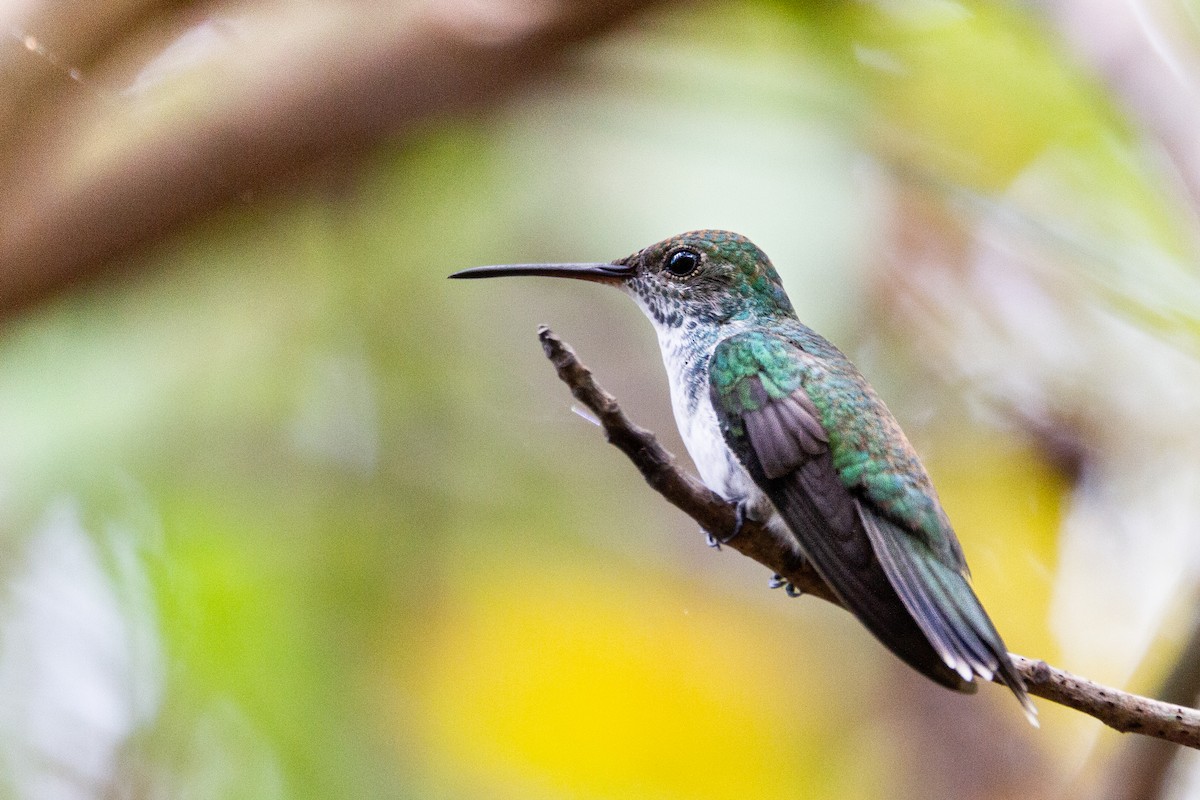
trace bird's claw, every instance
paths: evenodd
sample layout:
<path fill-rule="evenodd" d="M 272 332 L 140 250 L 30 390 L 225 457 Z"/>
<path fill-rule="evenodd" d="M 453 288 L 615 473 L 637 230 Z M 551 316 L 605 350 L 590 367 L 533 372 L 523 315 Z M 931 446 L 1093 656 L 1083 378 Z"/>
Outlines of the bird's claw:
<path fill-rule="evenodd" d="M 737 502 L 735 506 L 735 520 L 734 529 L 732 533 L 726 537 L 722 538 L 716 536 L 709 531 L 702 529 L 705 534 L 707 546 L 720 551 L 722 544 L 727 544 L 739 535 L 745 522 L 748 517 L 748 501 L 744 499 Z"/>
<path fill-rule="evenodd" d="M 773 589 L 784 588 L 787 595 L 793 598 L 799 597 L 803 595 L 803 591 L 798 588 L 791 582 L 776 572 L 768 581 L 769 588 Z"/>

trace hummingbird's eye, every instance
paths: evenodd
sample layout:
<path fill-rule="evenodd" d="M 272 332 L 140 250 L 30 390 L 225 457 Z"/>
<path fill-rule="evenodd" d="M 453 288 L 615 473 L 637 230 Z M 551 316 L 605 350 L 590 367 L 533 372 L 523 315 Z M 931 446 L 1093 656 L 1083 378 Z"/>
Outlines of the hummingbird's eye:
<path fill-rule="evenodd" d="M 682 249 L 675 252 L 668 257 L 666 265 L 668 271 L 675 277 L 686 277 L 696 270 L 700 263 L 700 255 L 695 251 L 688 249 Z"/>

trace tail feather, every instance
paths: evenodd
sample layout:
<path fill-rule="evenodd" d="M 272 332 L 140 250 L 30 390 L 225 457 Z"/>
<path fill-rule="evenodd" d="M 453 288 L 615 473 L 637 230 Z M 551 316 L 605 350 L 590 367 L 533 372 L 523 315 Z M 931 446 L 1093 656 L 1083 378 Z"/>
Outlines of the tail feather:
<path fill-rule="evenodd" d="M 823 513 L 813 502 L 807 487 L 801 482 L 784 481 L 770 485 L 772 501 L 788 523 L 806 557 L 850 612 L 854 614 L 874 636 L 905 662 L 934 681 L 955 691 L 972 692 L 976 689 L 969 673 L 965 676 L 947 664 L 933 643 L 898 596 L 894 585 L 871 550 L 871 544 L 861 523 L 855 516 L 849 493 L 844 493 L 849 508 L 847 514 Z M 843 519 L 848 527 L 840 531 L 828 523 L 830 518 Z"/>
<path fill-rule="evenodd" d="M 1037 711 L 1027 693 L 1023 680 L 1013 665 L 1003 641 L 964 576 L 957 570 L 939 560 L 923 541 L 860 505 L 860 516 L 882 565 L 902 601 L 945 663 L 967 681 L 976 676 L 986 681 L 996 680 L 1010 689 L 1021 704 L 1030 723 L 1037 727 Z"/>

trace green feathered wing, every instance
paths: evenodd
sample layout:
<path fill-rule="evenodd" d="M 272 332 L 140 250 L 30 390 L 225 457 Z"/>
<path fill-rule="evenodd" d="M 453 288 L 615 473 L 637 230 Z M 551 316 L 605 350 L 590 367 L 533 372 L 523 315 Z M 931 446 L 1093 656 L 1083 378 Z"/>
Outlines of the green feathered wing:
<path fill-rule="evenodd" d="M 853 366 L 832 346 L 807 329 L 795 333 L 744 332 L 719 342 L 710 361 L 710 395 L 726 442 L 778 511 L 812 565 L 847 607 L 880 641 L 908 664 L 942 685 L 961 691 L 973 691 L 972 678 L 997 679 L 1012 690 L 1032 718 L 1036 714 L 1000 637 L 968 583 L 965 560 L 926 473 L 891 414 Z"/>

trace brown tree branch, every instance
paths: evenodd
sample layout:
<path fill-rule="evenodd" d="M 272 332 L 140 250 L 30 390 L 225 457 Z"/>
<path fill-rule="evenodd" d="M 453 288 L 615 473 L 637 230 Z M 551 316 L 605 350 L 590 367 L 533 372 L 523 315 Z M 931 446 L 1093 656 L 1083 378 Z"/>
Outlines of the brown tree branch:
<path fill-rule="evenodd" d="M 609 442 L 624 451 L 654 490 L 698 522 L 703 529 L 722 539 L 734 533 L 735 509 L 694 478 L 677 468 L 674 457 L 659 444 L 652 433 L 631 422 L 614 397 L 597 384 L 589 370 L 579 362 L 573 350 L 544 325 L 537 331 L 545 353 L 574 396 L 597 416 Z M 1120 732 L 1133 732 L 1200 749 L 1200 710 L 1146 698 L 1098 684 L 1032 659 L 1010 653 L 1031 694 L 1085 713 Z M 748 521 L 727 546 L 775 571 L 804 592 L 840 605 L 835 594 L 807 563 L 797 559 L 761 526 Z"/>
<path fill-rule="evenodd" d="M 726 502 L 695 478 L 676 467 L 674 456 L 659 444 L 653 433 L 633 423 L 619 406 L 615 398 L 595 382 L 590 371 L 578 361 L 573 350 L 544 325 L 537 330 L 545 353 L 575 397 L 597 416 L 609 442 L 624 452 L 634 463 L 648 483 L 666 499 L 697 521 L 704 530 L 723 540 L 731 537 L 735 527 L 735 506 Z M 725 545 L 769 567 L 801 591 L 840 605 L 830 588 L 808 563 L 799 559 L 757 523 L 746 519 L 738 535 Z"/>
<path fill-rule="evenodd" d="M 34 135 L 22 99 L 45 78 L 26 76 L 16 91 L 0 93 L 0 143 L 0 174 L 6 189 L 0 213 L 0 319 L 104 271 L 202 217 L 261 190 L 279 190 L 321 167 L 353 167 L 378 141 L 412 134 L 430 123 L 487 104 L 505 92 L 553 71 L 578 44 L 600 37 L 662 0 L 550 0 L 537 3 L 414 3 L 397 7 L 315 6 L 310 12 L 324 15 L 319 25 L 304 15 L 248 4 L 229 15 L 258 23 L 251 36 L 232 37 L 218 64 L 189 83 L 177 77 L 190 91 L 110 91 L 102 99 L 82 90 L 38 115 L 38 130 L 54 130 L 54 136 Z M 135 74 L 144 66 L 145 46 L 114 36 L 108 50 L 119 64 L 102 64 L 90 27 L 75 40 L 45 13 L 15 28 L 53 46 L 54 52 L 96 63 L 97 74 Z M 11 35 L 0 40 L 0 60 L 36 70 L 47 66 Z M 122 0 L 132 18 L 160 5 L 146 0 Z M 120 22 L 105 15 L 105 32 Z M 3 151 L 10 142 L 20 143 L 15 153 Z"/>
<path fill-rule="evenodd" d="M 1138 738 L 1130 740 L 1112 759 L 1104 796 L 1106 800 L 1153 800 L 1163 796 L 1168 786 L 1168 775 L 1179 751 L 1159 740 Z M 1189 637 L 1178 655 L 1175 664 L 1159 689 L 1155 693 L 1157 698 L 1169 703 L 1194 704 L 1200 696 L 1200 607 L 1194 612 Z"/>

